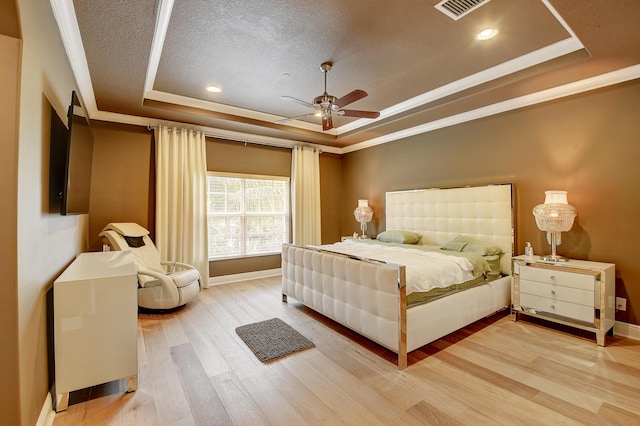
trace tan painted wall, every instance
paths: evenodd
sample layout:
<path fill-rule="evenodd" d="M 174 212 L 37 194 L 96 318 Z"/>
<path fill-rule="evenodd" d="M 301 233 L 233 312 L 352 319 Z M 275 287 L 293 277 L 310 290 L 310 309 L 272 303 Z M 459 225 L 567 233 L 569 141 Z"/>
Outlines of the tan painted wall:
<path fill-rule="evenodd" d="M 287 148 L 280 148 L 248 143 L 210 138 L 207 138 L 207 169 L 210 171 L 278 176 L 290 176 L 291 166 L 291 150 Z"/>
<path fill-rule="evenodd" d="M 21 39 L 19 20 L 18 15 L 16 0 L 5 0 L 0 3 L 0 33 L 16 39 Z"/>
<path fill-rule="evenodd" d="M 133 129 L 110 128 L 98 123 L 92 123 L 94 141 L 89 220 L 89 230 L 90 250 L 95 251 L 101 250 L 102 242 L 99 234 L 106 224 L 113 222 L 135 222 L 146 228 L 150 227 L 149 221 L 150 171 L 153 162 L 151 145 L 152 141 L 151 134 L 145 130 Z"/>
<path fill-rule="evenodd" d="M 320 158 L 320 173 L 321 205 L 322 216 L 321 223 L 321 240 L 322 244 L 329 244 L 340 240 L 342 235 L 349 235 L 353 232 L 342 233 L 340 221 L 342 208 L 341 199 L 342 186 L 343 182 L 342 169 L 342 156 L 333 154 L 321 153 Z"/>
<path fill-rule="evenodd" d="M 51 105 L 64 118 L 71 98 L 71 92 L 77 88 L 49 3 L 18 0 L 18 9 L 23 39 L 19 89 L 20 93 L 18 120 L 19 129 L 18 148 L 17 199 L 17 222 L 6 226 L 16 226 L 18 242 L 17 248 L 18 336 L 19 365 L 12 366 L 20 375 L 20 385 L 12 389 L 19 397 L 20 420 L 7 424 L 34 425 L 43 406 L 49 395 L 53 366 L 50 362 L 47 329 L 50 324 L 47 305 L 54 280 L 78 254 L 88 248 L 88 215 L 64 216 L 49 213 L 49 129 L 51 118 Z"/>
<path fill-rule="evenodd" d="M 17 391 L 20 387 L 19 364 L 19 338 L 17 271 L 18 264 L 17 253 L 17 233 L 15 225 L 17 221 L 17 206 L 18 172 L 17 168 L 18 150 L 18 113 L 21 40 L 0 35 L 0 53 L 3 59 L 0 63 L 0 126 L 3 130 L 2 144 L 0 142 L 0 192 L 2 199 L 0 210 L 0 220 L 5 226 L 0 227 L 0 269 L 3 273 L 3 281 L 0 287 L 0 323 L 2 327 L 0 333 L 0 393 L 0 418 L 8 424 L 19 424 L 20 414 L 19 395 Z"/>
<path fill-rule="evenodd" d="M 558 253 L 567 257 L 616 263 L 617 296 L 628 297 L 627 312 L 617 312 L 616 320 L 640 324 L 640 264 L 636 259 L 640 237 L 640 192 L 637 187 L 640 179 L 640 81 L 636 81 L 486 118 L 345 155 L 343 159 L 342 230 L 350 231 L 357 226 L 352 214 L 357 199 L 362 197 L 371 200 L 375 215 L 369 233 L 374 234 L 385 229 L 384 208 L 385 191 L 485 183 L 514 182 L 517 190 L 517 253 L 522 254 L 525 241 L 531 241 L 536 253 L 549 253 L 550 249 L 542 232 L 538 230 L 531 212 L 534 206 L 544 202 L 544 190 L 555 189 L 567 190 L 569 202 L 577 208 L 578 217 L 571 231 L 563 234 Z"/>
<path fill-rule="evenodd" d="M 17 197 L 17 222 L 6 226 L 16 226 L 18 246 L 17 251 L 18 337 L 19 365 L 12 366 L 19 372 L 19 386 L 11 389 L 19 396 L 20 420 L 6 424 L 35 425 L 51 385 L 49 379 L 47 321 L 47 295 L 55 279 L 77 254 L 86 250 L 88 242 L 88 215 L 66 217 L 49 213 L 48 192 L 50 103 L 63 118 L 71 98 L 71 92 L 77 88 L 48 2 L 18 0 L 18 9 L 23 39 L 20 75 Z"/>

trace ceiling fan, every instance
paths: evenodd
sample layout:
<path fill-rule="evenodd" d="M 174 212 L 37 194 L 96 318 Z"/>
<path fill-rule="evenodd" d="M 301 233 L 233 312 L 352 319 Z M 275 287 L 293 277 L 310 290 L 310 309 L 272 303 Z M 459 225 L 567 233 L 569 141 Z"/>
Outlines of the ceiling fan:
<path fill-rule="evenodd" d="M 332 115 L 366 118 L 378 118 L 380 114 L 379 112 L 357 110 L 343 109 L 346 106 L 369 95 L 365 91 L 357 89 L 340 98 L 328 94 L 326 89 L 327 85 L 327 74 L 332 66 L 332 62 L 325 62 L 320 65 L 320 69 L 324 75 L 324 92 L 322 95 L 315 97 L 312 103 L 307 102 L 290 96 L 282 96 L 283 99 L 294 101 L 308 107 L 315 109 L 315 112 L 305 114 L 276 121 L 277 125 L 288 121 L 310 116 L 320 116 L 322 119 L 322 126 L 324 131 L 329 130 L 333 128 L 333 124 Z"/>

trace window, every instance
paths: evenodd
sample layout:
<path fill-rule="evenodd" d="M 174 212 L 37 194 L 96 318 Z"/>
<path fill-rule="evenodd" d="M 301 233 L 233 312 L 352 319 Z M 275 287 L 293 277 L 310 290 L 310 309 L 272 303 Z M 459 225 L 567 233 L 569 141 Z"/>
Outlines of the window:
<path fill-rule="evenodd" d="M 282 244 L 289 241 L 289 179 L 285 177 L 271 177 L 209 173 L 207 177 L 208 225 L 208 259 L 215 259 L 281 253 Z"/>

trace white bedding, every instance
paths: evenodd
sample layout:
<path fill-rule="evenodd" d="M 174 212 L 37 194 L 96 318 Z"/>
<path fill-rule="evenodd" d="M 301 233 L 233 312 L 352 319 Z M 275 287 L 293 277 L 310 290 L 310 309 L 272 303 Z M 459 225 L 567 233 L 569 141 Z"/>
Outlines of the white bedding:
<path fill-rule="evenodd" d="M 398 247 L 364 243 L 356 240 L 347 240 L 333 244 L 323 245 L 319 247 L 324 250 L 406 266 L 406 295 L 416 292 L 426 292 L 435 288 L 443 288 L 454 284 L 466 282 L 475 278 L 472 264 L 468 259 L 461 257 L 449 256 L 439 253 Z"/>

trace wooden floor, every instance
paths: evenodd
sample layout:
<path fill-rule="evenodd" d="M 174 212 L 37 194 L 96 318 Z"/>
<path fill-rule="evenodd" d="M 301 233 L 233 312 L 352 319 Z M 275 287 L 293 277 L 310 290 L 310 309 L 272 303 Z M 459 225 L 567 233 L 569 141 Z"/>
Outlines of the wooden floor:
<path fill-rule="evenodd" d="M 207 425 L 400 424 L 477 425 L 550 424 L 625 425 L 640 424 L 640 341 L 617 337 L 607 337 L 607 347 L 597 347 L 594 334 L 551 328 L 529 321 L 512 322 L 508 313 L 497 314 L 411 353 L 408 368 L 400 372 L 395 365 L 395 355 L 290 300 L 288 305 L 281 302 L 280 277 L 213 286 L 202 292 L 198 301 L 176 311 L 163 314 L 140 313 L 139 318 L 139 386 L 136 392 L 126 394 L 124 380 L 73 393 L 68 410 L 56 415 L 54 425 Z M 281 318 L 315 343 L 317 347 L 268 364 L 261 363 L 235 334 L 235 327 L 274 317 Z"/>

